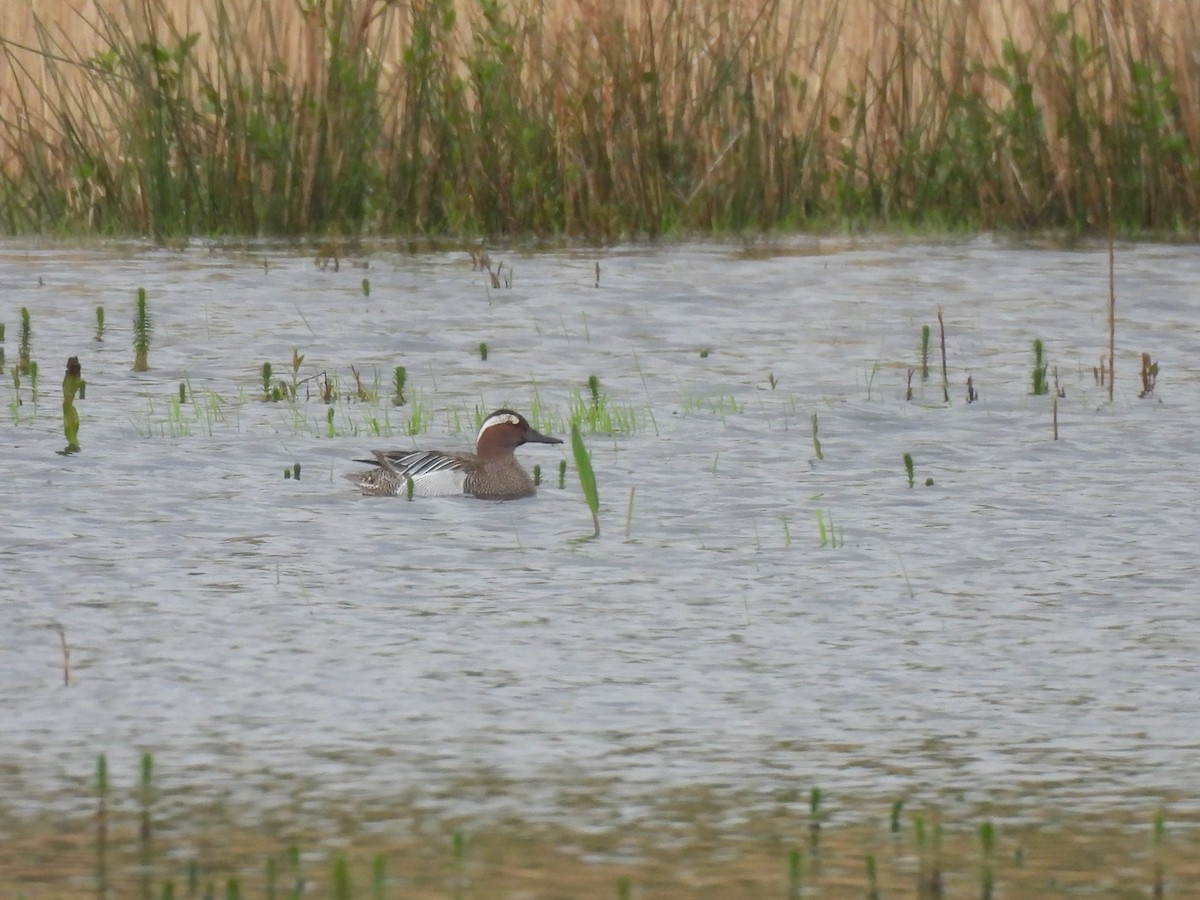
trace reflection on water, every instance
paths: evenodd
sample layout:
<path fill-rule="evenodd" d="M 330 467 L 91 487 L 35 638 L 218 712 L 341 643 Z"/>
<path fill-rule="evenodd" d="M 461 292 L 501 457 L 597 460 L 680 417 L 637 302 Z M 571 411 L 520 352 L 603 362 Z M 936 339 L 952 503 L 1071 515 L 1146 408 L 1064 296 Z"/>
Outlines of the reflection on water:
<path fill-rule="evenodd" d="M 885 239 L 829 244 L 800 240 L 772 254 L 708 245 L 502 256 L 515 272 L 512 289 L 495 289 L 464 253 L 369 253 L 368 266 L 320 272 L 305 254 L 268 246 L 173 253 L 132 246 L 3 246 L 0 309 L 11 364 L 20 306 L 31 310 L 39 393 L 5 380 L 1 552 L 0 784 L 10 814 L 79 807 L 98 751 L 129 773 L 147 749 L 195 796 L 235 800 L 265 811 L 296 800 L 399 795 L 448 817 L 511 814 L 581 827 L 611 825 L 611 810 L 650 815 L 657 791 L 699 786 L 769 803 L 782 785 L 983 808 L 996 795 L 1013 796 L 1013 817 L 1059 806 L 1084 811 L 1174 803 L 1200 779 L 1200 631 L 1195 614 L 1195 510 L 1200 504 L 1197 379 L 1200 260 L 1190 247 L 1134 246 L 1119 248 L 1116 402 L 1092 376 L 1108 341 L 1104 248 L 1062 251 L 999 245 L 989 240 L 920 244 Z M 592 523 L 572 472 L 562 490 L 550 476 L 535 500 L 502 504 L 362 498 L 340 478 L 371 447 L 468 447 L 479 412 L 510 404 L 561 437 L 592 373 L 624 423 L 616 433 L 587 436 L 600 485 L 602 537 L 580 544 Z M 77 354 L 88 382 L 75 457 L 62 458 L 60 367 Z M 904 400 L 924 324 L 936 331 L 939 307 L 945 318 L 951 404 L 943 404 L 939 360 Z M 129 323 L 137 286 L 147 288 L 154 326 L 149 373 L 133 374 Z M 1029 395 L 1035 338 L 1065 387 L 1053 442 L 1051 397 Z M 301 388 L 296 403 L 263 401 L 262 362 L 282 381 L 334 385 L 334 403 Z M 605 781 L 604 804 L 571 806 L 562 797 L 581 778 Z M 457 795 L 446 786 L 488 772 L 512 789 Z M 1142 351 L 1162 366 L 1154 398 L 1137 400 Z M 551 474 L 570 451 L 540 447 L 519 454 Z M 407 366 L 409 405 L 392 406 L 388 383 L 395 365 Z M 69 644 L 73 684 L 64 690 L 57 623 Z M 94 341 L 96 305 L 108 311 L 104 342 Z M 903 454 L 912 455 L 917 486 L 908 488 Z M 964 402 L 968 374 L 981 400 Z M 821 547 L 822 526 L 843 540 Z M 814 413 L 824 459 L 814 453 Z"/>

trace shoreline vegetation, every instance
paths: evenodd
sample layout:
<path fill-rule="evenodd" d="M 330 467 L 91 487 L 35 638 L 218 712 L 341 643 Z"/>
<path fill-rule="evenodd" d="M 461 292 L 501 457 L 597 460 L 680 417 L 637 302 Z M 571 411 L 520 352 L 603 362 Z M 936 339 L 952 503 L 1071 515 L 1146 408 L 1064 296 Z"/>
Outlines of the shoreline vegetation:
<path fill-rule="evenodd" d="M 312 784 L 289 800 L 277 795 L 265 809 L 249 809 L 224 791 L 220 801 L 170 778 L 160 786 L 154 757 L 143 752 L 138 783 L 110 775 L 105 755 L 99 756 L 91 798 L 72 790 L 71 814 L 14 817 L 0 806 L 0 888 L 15 896 L 196 898 L 289 897 L 460 897 L 538 896 L 691 897 L 707 893 L 724 896 L 917 896 L 1186 896 L 1200 883 L 1200 862 L 1193 851 L 1198 820 L 1190 797 L 1156 798 L 1089 812 L 1058 807 L 1052 789 L 1033 814 L 1030 797 L 948 800 L 951 813 L 916 799 L 842 796 L 782 785 L 773 802 L 733 797 L 699 786 L 651 792 L 632 817 L 612 806 L 602 784 L 576 784 L 560 815 L 495 813 L 478 818 L 439 814 L 415 797 L 380 797 L 367 801 L 312 794 Z M 516 786 L 487 777 L 453 786 L 456 801 L 520 795 Z M 597 828 L 597 814 L 610 826 Z"/>
<path fill-rule="evenodd" d="M 976 0 L 644 0 L 637 2 L 455 0 L 96 0 L 77 12 L 54 0 L 34 0 L 0 10 L 0 234 L 147 235 L 162 241 L 194 235 L 421 235 L 435 237 L 561 236 L 598 241 L 692 234 L 797 230 L 1050 231 L 1076 235 L 1118 233 L 1196 239 L 1200 217 L 1200 18 L 1188 3 L 1042 0 L 997 4 Z"/>

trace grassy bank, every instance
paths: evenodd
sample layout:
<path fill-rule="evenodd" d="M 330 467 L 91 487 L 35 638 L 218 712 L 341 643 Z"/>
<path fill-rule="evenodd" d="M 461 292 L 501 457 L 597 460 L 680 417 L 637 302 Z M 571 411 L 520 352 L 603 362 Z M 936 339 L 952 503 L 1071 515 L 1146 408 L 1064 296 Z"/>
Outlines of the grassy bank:
<path fill-rule="evenodd" d="M 683 232 L 836 227 L 1104 230 L 1112 216 L 1121 232 L 1195 235 L 1200 219 L 1200 22 L 1190 3 L 1029 0 L 1000 4 L 951 0 L 662 0 L 598 5 L 580 0 L 387 3 L 382 0 L 200 0 L 101 0 L 79 15 L 51 0 L 35 0 L 0 11 L 0 230 L 6 233 L 283 234 L 571 235 L 595 239 Z"/>

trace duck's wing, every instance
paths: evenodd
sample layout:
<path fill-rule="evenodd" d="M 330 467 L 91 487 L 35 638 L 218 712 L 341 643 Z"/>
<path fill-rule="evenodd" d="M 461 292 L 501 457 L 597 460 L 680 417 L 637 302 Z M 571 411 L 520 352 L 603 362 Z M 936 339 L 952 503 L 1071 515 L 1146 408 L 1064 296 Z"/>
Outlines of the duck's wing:
<path fill-rule="evenodd" d="M 359 461 L 375 466 L 375 468 L 344 476 L 358 486 L 364 494 L 379 495 L 401 495 L 406 493 L 408 481 L 412 480 L 414 496 L 430 497 L 463 494 L 470 461 L 464 456 L 436 451 L 377 451 L 372 451 L 373 459 Z"/>

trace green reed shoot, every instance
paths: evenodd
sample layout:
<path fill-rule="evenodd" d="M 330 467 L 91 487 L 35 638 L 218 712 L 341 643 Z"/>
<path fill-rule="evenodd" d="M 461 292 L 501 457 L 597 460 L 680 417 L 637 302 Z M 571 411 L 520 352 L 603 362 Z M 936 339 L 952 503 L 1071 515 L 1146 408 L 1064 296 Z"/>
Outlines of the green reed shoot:
<path fill-rule="evenodd" d="M 993 897 L 995 882 L 993 865 L 992 861 L 996 838 L 994 825 L 989 821 L 984 821 L 979 828 L 979 832 L 981 851 L 981 872 L 980 876 L 981 900 L 989 900 Z"/>
<path fill-rule="evenodd" d="M 1166 835 L 1166 826 L 1165 815 L 1160 811 L 1154 816 L 1153 831 L 1153 848 L 1155 867 L 1154 885 L 1152 893 L 1155 898 L 1161 898 L 1165 896 L 1164 870 L 1164 862 Z"/>
<path fill-rule="evenodd" d="M 587 383 L 592 401 L 592 406 L 594 410 L 599 411 L 601 404 L 600 384 L 597 376 L 593 374 L 589 376 Z"/>
<path fill-rule="evenodd" d="M 820 833 L 824 814 L 822 809 L 823 795 L 819 787 L 815 787 L 810 790 L 809 801 L 810 819 L 809 826 L 810 852 L 814 860 L 814 865 L 818 862 Z"/>
<path fill-rule="evenodd" d="M 152 320 L 148 308 L 146 290 L 140 286 L 137 290 L 135 311 L 133 319 L 133 347 L 135 352 L 134 371 L 139 372 L 148 371 L 148 352 L 150 348 L 152 333 Z"/>
<path fill-rule="evenodd" d="M 96 323 L 95 338 L 96 342 L 102 342 L 105 329 L 105 314 L 103 305 L 97 305 L 95 312 Z"/>
<path fill-rule="evenodd" d="M 486 342 L 480 342 L 477 348 L 481 361 L 487 362 L 488 357 L 488 346 Z"/>
<path fill-rule="evenodd" d="M 84 384 L 81 372 L 81 366 L 78 357 L 72 356 L 67 361 L 66 372 L 63 383 L 63 425 L 67 446 L 63 453 L 74 453 L 79 451 L 78 436 L 80 421 L 78 412 L 75 408 L 74 403 L 76 395 L 81 392 Z"/>
<path fill-rule="evenodd" d="M 371 892 L 372 900 L 382 900 L 385 896 L 387 879 L 386 876 L 386 858 L 384 854 L 379 853 L 372 859 Z"/>
<path fill-rule="evenodd" d="M 577 423 L 572 423 L 571 430 L 571 439 L 573 455 L 581 486 L 589 509 L 592 515 L 594 527 L 593 537 L 598 537 L 600 533 L 600 525 L 598 516 L 599 506 L 598 492 L 595 475 L 592 467 L 590 454 L 584 443 Z"/>
<path fill-rule="evenodd" d="M 946 404 L 950 402 L 946 347 L 945 336 L 945 329 L 942 309 L 939 307 L 937 311 L 937 317 L 939 325 L 943 396 Z"/>
<path fill-rule="evenodd" d="M 393 396 L 392 401 L 394 406 L 402 406 L 407 402 L 404 393 L 406 385 L 407 375 L 407 371 L 405 366 L 396 366 L 393 371 L 393 380 L 392 384 L 393 392 Z"/>
<path fill-rule="evenodd" d="M 540 464 L 535 464 L 532 471 L 532 474 L 535 487 L 539 487 L 541 483 L 541 468 Z"/>
<path fill-rule="evenodd" d="M 802 851 L 798 848 L 794 848 L 788 853 L 787 870 L 787 900 L 797 900 L 801 897 L 803 876 L 802 859 Z"/>
<path fill-rule="evenodd" d="M 811 416 L 812 441 L 815 453 L 818 460 L 823 460 L 824 458 L 820 442 L 818 436 L 818 416 L 815 411 Z"/>
<path fill-rule="evenodd" d="M 96 871 L 97 893 L 102 898 L 107 895 L 109 885 L 108 878 L 108 844 L 107 840 L 108 828 L 107 801 L 109 788 L 106 754 L 100 753 L 97 758 L 96 775 L 97 810 Z"/>
<path fill-rule="evenodd" d="M 236 877 L 232 877 L 227 880 L 224 900 L 242 900 L 242 894 L 240 886 L 240 882 Z"/>
<path fill-rule="evenodd" d="M 877 866 L 875 856 L 871 854 L 867 854 L 865 860 L 867 883 L 867 900 L 879 900 L 880 895 L 878 884 Z"/>
<path fill-rule="evenodd" d="M 333 895 L 336 900 L 352 900 L 351 882 L 348 863 L 344 856 L 339 855 L 334 861 L 333 872 Z"/>
<path fill-rule="evenodd" d="M 632 880 L 627 876 L 620 876 L 617 881 L 617 896 L 618 900 L 631 900 L 632 896 Z"/>
<path fill-rule="evenodd" d="M 328 437 L 332 438 L 336 436 L 336 430 L 334 422 L 335 412 L 333 407 L 327 408 L 326 419 L 326 432 Z"/>
<path fill-rule="evenodd" d="M 627 507 L 627 511 L 625 527 L 625 533 L 626 541 L 630 539 L 635 497 L 635 486 L 631 486 Z"/>
<path fill-rule="evenodd" d="M 179 383 L 179 403 L 182 404 L 187 402 L 188 385 L 184 382 Z"/>
<path fill-rule="evenodd" d="M 292 473 L 294 480 L 299 481 L 301 473 L 301 464 L 297 462 L 293 464 Z"/>
<path fill-rule="evenodd" d="M 460 867 L 463 863 L 465 859 L 465 836 L 462 831 L 457 830 L 452 834 L 451 847 L 451 858 L 453 863 L 456 867 Z"/>
<path fill-rule="evenodd" d="M 565 488 L 565 483 L 567 464 L 565 460 L 560 460 L 559 467 L 558 488 L 561 490 Z"/>
<path fill-rule="evenodd" d="M 1034 359 L 1032 371 L 1032 394 L 1037 395 L 1046 395 L 1049 391 L 1047 376 L 1048 365 L 1045 360 L 1043 343 L 1039 338 L 1033 341 L 1033 349 Z"/>
<path fill-rule="evenodd" d="M 30 314 L 27 307 L 21 306 L 20 311 L 20 321 L 17 371 L 21 374 L 29 373 L 32 335 Z"/>
<path fill-rule="evenodd" d="M 260 372 L 261 382 L 263 389 L 264 399 L 268 401 L 278 398 L 278 394 L 272 394 L 271 384 L 273 369 L 270 361 L 265 361 L 262 365 Z"/>
<path fill-rule="evenodd" d="M 898 834 L 901 829 L 901 815 L 903 808 L 905 802 L 901 799 L 894 801 L 891 807 L 889 823 L 889 829 L 892 834 Z"/>
<path fill-rule="evenodd" d="M 921 342 L 920 346 L 921 356 L 921 374 L 922 380 L 927 380 L 929 376 L 929 357 L 931 333 L 931 329 L 929 325 L 923 325 L 921 331 Z"/>
<path fill-rule="evenodd" d="M 903 456 L 903 462 L 907 478 L 908 486 L 913 489 L 915 483 L 914 464 L 911 454 L 905 453 Z"/>
<path fill-rule="evenodd" d="M 6 328 L 4 323 L 0 323 L 0 344 L 4 343 L 5 337 Z"/>
<path fill-rule="evenodd" d="M 151 841 L 151 824 L 150 811 L 153 798 L 153 755 L 149 752 L 144 752 L 141 757 L 140 767 L 139 799 L 141 807 L 141 835 L 143 842 Z"/>
<path fill-rule="evenodd" d="M 293 887 L 291 892 L 291 897 L 298 900 L 308 891 L 307 879 L 303 876 L 302 857 L 298 845 L 292 844 L 287 851 L 288 859 L 291 868 Z"/>
<path fill-rule="evenodd" d="M 825 524 L 823 511 L 818 508 L 816 515 L 819 533 L 819 546 L 823 548 L 828 545 L 828 533 Z"/>
<path fill-rule="evenodd" d="M 39 370 L 38 363 L 34 360 L 30 360 L 28 364 L 28 370 L 30 381 L 31 395 L 36 408 L 38 397 L 38 380 Z"/>
<path fill-rule="evenodd" d="M 791 539 L 789 523 L 786 515 L 781 515 L 782 524 L 785 542 L 785 547 L 789 547 L 791 543 Z"/>
<path fill-rule="evenodd" d="M 364 297 L 369 297 L 371 291 L 370 282 L 368 278 L 363 278 L 361 282 L 361 289 Z"/>

